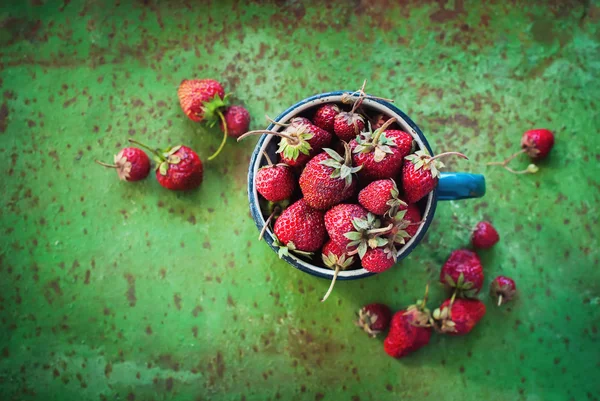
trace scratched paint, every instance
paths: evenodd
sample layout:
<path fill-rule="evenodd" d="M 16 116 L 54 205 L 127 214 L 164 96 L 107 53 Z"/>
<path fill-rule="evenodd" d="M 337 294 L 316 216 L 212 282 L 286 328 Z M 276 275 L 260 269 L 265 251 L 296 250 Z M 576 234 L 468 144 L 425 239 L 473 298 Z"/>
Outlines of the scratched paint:
<path fill-rule="evenodd" d="M 509 2 L 427 1 L 238 2 L 114 1 L 4 1 L 0 7 L 0 150 L 3 156 L 0 261 L 0 395 L 2 400 L 372 400 L 425 399 L 468 400 L 598 400 L 600 300 L 598 224 L 600 144 L 597 95 L 600 91 L 600 4 L 596 1 Z M 318 302 L 329 283 L 292 269 L 256 239 L 257 231 L 248 214 L 245 179 L 254 140 L 229 144 L 219 159 L 207 164 L 201 189 L 184 194 L 165 191 L 151 178 L 136 184 L 118 182 L 115 174 L 92 163 L 96 159 L 108 160 L 132 137 L 154 145 L 187 144 L 207 159 L 221 139 L 216 129 L 202 128 L 185 119 L 177 104 L 176 87 L 182 79 L 197 76 L 219 78 L 230 92 L 250 109 L 254 128 L 264 127 L 263 114 L 275 115 L 298 100 L 319 92 L 356 88 L 367 77 L 369 92 L 392 99 L 420 125 L 436 151 L 459 150 L 470 155 L 470 163 L 449 161 L 449 168 L 485 173 L 489 192 L 482 200 L 441 204 L 424 244 L 391 272 L 361 281 L 339 283 L 325 305 Z M 441 265 L 452 249 L 468 245 L 468 227 L 481 219 L 491 219 L 501 232 L 501 243 L 482 254 L 487 284 L 498 273 L 514 276 L 521 292 L 516 302 L 500 310 L 492 306 L 479 327 L 466 338 L 434 337 L 429 347 L 399 362 L 384 355 L 381 340 L 367 339 L 352 324 L 353 313 L 366 302 L 382 301 L 399 310 L 420 296 L 426 282 L 435 283 Z M 516 150 L 522 131 L 540 125 L 557 132 L 557 147 L 536 176 L 516 177 L 484 165 Z M 431 308 L 445 299 L 443 289 L 433 284 Z"/>

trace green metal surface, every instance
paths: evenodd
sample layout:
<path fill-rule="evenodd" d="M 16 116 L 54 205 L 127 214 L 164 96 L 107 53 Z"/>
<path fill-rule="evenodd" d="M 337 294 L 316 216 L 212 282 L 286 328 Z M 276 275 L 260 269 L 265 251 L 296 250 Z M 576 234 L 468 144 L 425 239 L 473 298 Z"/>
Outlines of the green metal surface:
<path fill-rule="evenodd" d="M 499 1 L 487 4 L 463 1 L 283 1 L 254 3 L 218 1 L 201 5 L 191 1 L 28 1 L 3 1 L 0 10 L 0 150 L 3 160 L 0 259 L 0 400 L 405 400 L 598 400 L 600 392 L 600 357 L 599 182 L 600 4 L 596 1 Z M 275 115 L 298 100 L 323 91 L 358 88 L 366 77 L 370 93 L 393 99 L 423 129 L 435 150 L 463 150 L 472 162 L 449 162 L 449 169 L 486 173 L 489 194 L 482 200 L 442 203 L 424 243 L 394 270 L 365 280 L 339 283 L 327 303 L 318 303 L 329 283 L 292 269 L 256 238 L 257 231 L 247 212 L 246 168 L 254 142 L 229 143 L 220 158 L 206 165 L 205 181 L 199 190 L 179 195 L 161 188 L 153 178 L 129 185 L 93 163 L 93 159 L 109 160 L 131 137 L 156 145 L 186 143 L 206 159 L 221 141 L 217 130 L 203 129 L 182 116 L 175 91 L 182 78 L 217 77 L 252 111 L 254 128 L 264 127 L 263 114 Z M 440 267 L 452 249 L 466 245 L 469 233 L 463 227 L 484 218 L 493 220 L 503 239 L 493 250 L 482 253 L 487 283 L 500 272 L 515 278 L 521 295 L 512 305 L 497 310 L 487 298 L 488 314 L 472 334 L 464 338 L 434 337 L 429 346 L 400 362 L 385 356 L 381 340 L 370 340 L 352 325 L 353 313 L 366 302 L 383 301 L 398 309 L 419 298 L 427 281 L 435 283 Z M 484 165 L 516 151 L 523 130 L 545 126 L 557 132 L 557 147 L 536 176 L 517 176 Z M 433 285 L 431 307 L 445 299 L 442 288 Z"/>

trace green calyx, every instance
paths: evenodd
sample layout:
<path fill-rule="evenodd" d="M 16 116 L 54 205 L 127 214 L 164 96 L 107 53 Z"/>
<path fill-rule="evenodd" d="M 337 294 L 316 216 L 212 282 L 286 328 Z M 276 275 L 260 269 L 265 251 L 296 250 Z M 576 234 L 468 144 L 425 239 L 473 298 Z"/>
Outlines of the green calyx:
<path fill-rule="evenodd" d="M 450 275 L 446 274 L 444 278 L 446 284 L 452 288 L 456 288 L 456 293 L 462 297 L 467 298 L 472 298 L 477 294 L 478 290 L 474 285 L 474 283 L 465 280 L 464 274 L 461 272 L 456 282 Z"/>
<path fill-rule="evenodd" d="M 398 244 L 405 244 L 408 239 L 412 238 L 405 229 L 411 225 L 410 221 L 404 218 L 407 210 L 403 210 L 398 212 L 392 217 L 393 221 L 393 227 L 388 236 L 392 241 Z"/>
<path fill-rule="evenodd" d="M 399 207 L 404 206 L 402 207 L 407 207 L 407 203 L 399 199 L 399 191 L 397 187 L 396 182 L 392 179 L 390 179 L 393 185 L 390 194 L 391 198 L 385 203 L 389 208 L 385 215 L 392 217 L 397 215 Z"/>
<path fill-rule="evenodd" d="M 439 160 L 433 160 L 431 156 L 427 151 L 421 150 L 416 151 L 416 152 L 405 157 L 405 160 L 407 160 L 413 164 L 415 170 L 423 169 L 426 170 L 430 170 L 433 178 L 439 177 L 440 173 L 438 170 L 446 166 Z"/>
<path fill-rule="evenodd" d="M 369 132 L 364 132 L 356 139 L 357 145 L 352 152 L 357 153 L 374 153 L 374 161 L 381 162 L 387 154 L 393 154 L 391 147 L 395 147 L 397 146 L 395 142 L 387 137 L 382 129 L 382 127 L 373 132 L 371 131 L 371 127 L 369 124 Z"/>
<path fill-rule="evenodd" d="M 343 254 L 339 257 L 331 252 L 326 255 L 322 253 L 322 259 L 325 265 L 329 268 L 333 270 L 339 269 L 340 270 L 345 270 L 351 266 L 354 262 L 354 257 L 352 256 L 349 257 L 345 254 Z"/>
<path fill-rule="evenodd" d="M 293 252 L 295 254 L 307 257 L 313 256 L 313 253 L 311 252 L 302 251 L 296 248 L 295 244 L 290 240 L 287 245 L 282 243 L 275 235 L 274 245 L 279 247 L 278 254 L 280 259 L 286 256 L 291 256 L 290 252 Z"/>
<path fill-rule="evenodd" d="M 285 158 L 295 160 L 302 154 L 309 155 L 312 148 L 308 141 L 313 138 L 314 134 L 309 131 L 310 127 L 306 124 L 292 124 L 283 131 L 288 136 L 282 138 L 279 143 L 278 153 L 282 154 Z"/>
<path fill-rule="evenodd" d="M 356 252 L 359 256 L 362 259 L 369 248 L 373 249 L 389 245 L 389 240 L 383 236 L 392 229 L 392 225 L 386 227 L 380 228 L 382 222 L 373 214 L 369 212 L 365 219 L 358 218 L 354 218 L 352 222 L 355 230 L 344 234 L 345 237 L 351 241 L 347 246 L 347 248 L 356 248 Z"/>
<path fill-rule="evenodd" d="M 442 308 L 436 308 L 432 315 L 432 323 L 434 328 L 437 332 L 444 333 L 456 332 L 455 324 L 452 320 L 452 314 L 451 312 L 453 304 L 457 294 L 455 291 L 450 301 L 449 305 Z"/>
<path fill-rule="evenodd" d="M 404 314 L 408 315 L 409 314 L 413 316 L 412 325 L 419 327 L 431 327 L 433 324 L 433 320 L 431 312 L 426 306 L 428 297 L 429 285 L 427 285 L 423 299 L 415 301 L 415 304 L 409 306 Z"/>
<path fill-rule="evenodd" d="M 214 126 L 220 119 L 219 112 L 225 109 L 228 105 L 228 95 L 221 99 L 218 95 L 215 95 L 214 98 L 208 101 L 204 102 L 202 107 L 203 113 L 203 122 L 206 122 L 210 127 Z"/>
<path fill-rule="evenodd" d="M 379 317 L 375 314 L 364 310 L 364 308 L 361 308 L 358 313 L 358 318 L 355 324 L 362 329 L 374 339 L 382 331 L 372 329 L 372 327 L 376 322 Z"/>
<path fill-rule="evenodd" d="M 348 144 L 344 142 L 345 154 L 344 158 L 332 149 L 326 148 L 323 149 L 330 158 L 326 159 L 319 163 L 333 169 L 330 177 L 336 179 L 343 179 L 345 182 L 345 188 L 348 188 L 352 182 L 352 174 L 354 174 L 361 170 L 362 166 L 354 167 L 352 165 L 352 161 L 351 152 Z"/>
<path fill-rule="evenodd" d="M 153 159 L 157 164 L 156 168 L 162 176 L 166 176 L 168 172 L 169 166 L 173 164 L 179 164 L 182 159 L 174 154 L 181 148 L 181 145 L 173 147 L 165 149 L 162 153 L 158 153 L 154 155 Z"/>

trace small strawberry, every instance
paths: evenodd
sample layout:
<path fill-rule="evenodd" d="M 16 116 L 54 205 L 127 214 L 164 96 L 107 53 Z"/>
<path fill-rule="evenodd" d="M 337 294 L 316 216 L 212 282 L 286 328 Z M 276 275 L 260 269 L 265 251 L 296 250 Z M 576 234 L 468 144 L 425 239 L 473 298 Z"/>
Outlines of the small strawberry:
<path fill-rule="evenodd" d="M 323 153 L 321 153 L 310 160 L 302 172 L 299 179 L 299 184 L 307 204 L 315 209 L 326 210 L 348 198 L 353 195 L 356 187 L 356 180 L 353 180 L 354 174 L 360 170 L 360 167 L 353 167 L 351 154 L 349 146 L 345 143 L 345 158 L 344 158 L 331 149 L 325 148 Z"/>
<path fill-rule="evenodd" d="M 377 273 L 381 273 L 392 267 L 397 262 L 397 252 L 391 243 L 380 247 L 372 248 L 367 249 L 364 255 L 361 259 L 361 264 L 364 269 L 370 272 Z"/>
<path fill-rule="evenodd" d="M 281 153 L 281 161 L 286 164 L 292 167 L 304 167 L 308 161 L 330 144 L 332 136 L 329 132 L 309 123 L 305 123 L 306 119 L 302 117 L 298 118 L 294 118 L 290 124 L 277 124 L 287 126 L 282 132 L 276 131 L 262 130 L 250 131 L 240 136 L 237 141 L 239 141 L 251 135 L 264 134 L 269 134 L 281 137 L 277 153 Z"/>
<path fill-rule="evenodd" d="M 505 276 L 497 276 L 492 282 L 490 288 L 490 296 L 493 298 L 498 300 L 498 307 L 512 300 L 516 293 L 516 285 L 513 279 Z"/>
<path fill-rule="evenodd" d="M 329 240 L 323 247 L 322 252 L 322 259 L 326 267 L 334 270 L 334 273 L 329 289 L 321 300 L 322 303 L 328 298 L 332 291 L 340 270 L 347 270 L 354 262 L 354 256 L 348 256 L 345 249 L 339 246 L 333 241 Z"/>
<path fill-rule="evenodd" d="M 334 132 L 340 140 L 348 142 L 354 139 L 364 130 L 365 126 L 364 117 L 357 113 L 353 110 L 349 112 L 343 111 L 336 115 L 334 121 Z"/>
<path fill-rule="evenodd" d="M 225 124 L 221 123 L 221 130 L 225 132 L 226 131 L 228 136 L 232 137 L 237 138 L 247 132 L 250 124 L 250 115 L 246 108 L 242 106 L 237 105 L 233 105 L 228 107 L 223 113 Z"/>
<path fill-rule="evenodd" d="M 358 197 L 359 203 L 369 211 L 380 216 L 386 215 L 391 216 L 396 215 L 397 211 L 403 206 L 406 207 L 407 205 L 403 200 L 399 199 L 399 192 L 396 183 L 393 179 L 385 179 L 383 180 L 378 180 L 371 183 L 368 186 L 361 190 Z"/>
<path fill-rule="evenodd" d="M 552 149 L 555 141 L 554 134 L 549 129 L 533 129 L 525 132 L 522 137 L 521 142 L 522 149 L 501 162 L 496 162 L 488 163 L 488 165 L 500 165 L 508 171 L 517 174 L 535 173 L 539 170 L 535 164 L 530 164 L 525 170 L 516 171 L 506 165 L 511 161 L 521 154 L 526 153 L 532 160 L 540 160 L 546 158 Z"/>
<path fill-rule="evenodd" d="M 402 168 L 402 179 L 406 200 L 410 203 L 415 203 L 430 193 L 437 185 L 439 178 L 439 169 L 445 165 L 437 159 L 441 157 L 449 155 L 456 155 L 462 158 L 467 159 L 466 155 L 456 152 L 448 152 L 432 157 L 425 151 L 420 150 L 412 154 L 405 157 L 407 161 Z"/>
<path fill-rule="evenodd" d="M 129 139 L 129 141 L 147 149 L 154 154 L 154 159 L 157 163 L 156 170 L 156 177 L 160 185 L 171 190 L 189 190 L 197 188 L 202 183 L 203 177 L 203 167 L 200 157 L 191 149 L 182 145 L 168 148 L 162 151 L 158 149 L 153 149 L 135 140 Z"/>
<path fill-rule="evenodd" d="M 221 84 L 217 81 L 210 79 L 193 79 L 191 80 L 183 80 L 180 85 L 178 91 L 178 95 L 181 106 L 184 112 L 192 121 L 199 122 L 205 121 L 210 122 L 216 122 L 218 116 L 218 112 L 226 107 L 224 90 Z"/>
<path fill-rule="evenodd" d="M 335 104 L 324 104 L 318 108 L 313 117 L 313 124 L 320 128 L 324 129 L 331 133 L 335 132 L 334 131 L 334 122 L 335 118 L 340 112 L 339 107 Z"/>
<path fill-rule="evenodd" d="M 440 282 L 460 292 L 466 296 L 472 296 L 478 293 L 481 289 L 483 284 L 484 276 L 482 265 L 478 255 L 471 251 L 464 249 L 460 249 L 452 252 L 450 256 L 443 266 L 440 273 Z"/>
<path fill-rule="evenodd" d="M 409 306 L 406 310 L 402 310 L 394 314 L 390 326 L 390 330 L 387 337 L 384 342 L 384 349 L 387 354 L 395 358 L 401 358 L 419 349 L 428 344 L 432 333 L 431 315 L 429 310 L 426 306 L 427 300 L 428 286 L 423 300 L 419 300 L 413 305 Z"/>
<path fill-rule="evenodd" d="M 414 237 L 419 228 L 420 224 L 422 223 L 421 218 L 422 218 L 421 213 L 419 207 L 415 204 L 412 203 L 407 206 L 405 215 L 404 215 L 403 219 L 409 223 L 405 229 L 407 233 L 408 233 L 410 237 Z"/>
<path fill-rule="evenodd" d="M 490 248 L 494 245 L 499 241 L 499 234 L 491 223 L 486 221 L 483 221 L 478 223 L 473 232 L 471 239 L 472 243 L 475 248 L 486 249 Z"/>
<path fill-rule="evenodd" d="M 377 129 L 384 125 L 388 120 L 393 117 L 384 114 L 380 113 L 381 114 L 378 114 L 374 117 L 370 119 L 370 124 L 371 122 L 372 129 Z M 400 126 L 396 123 L 395 123 L 388 127 L 393 130 L 400 130 Z"/>
<path fill-rule="evenodd" d="M 326 234 L 323 213 L 308 206 L 304 199 L 300 199 L 284 210 L 276 221 L 274 227 L 274 232 L 276 236 L 275 244 L 279 247 L 279 256 L 289 255 L 289 250 L 298 254 L 307 256 L 321 248 L 326 240 Z"/>
<path fill-rule="evenodd" d="M 347 238 L 346 234 L 357 230 L 354 220 L 363 221 L 361 220 L 366 220 L 368 212 L 364 208 L 359 205 L 351 204 L 338 204 L 326 212 L 324 218 L 325 226 L 328 234 L 333 242 L 343 249 L 346 249 L 352 240 Z M 368 228 L 368 224 L 365 224 L 365 232 Z M 371 222 L 374 223 L 374 215 Z"/>
<path fill-rule="evenodd" d="M 360 309 L 357 314 L 358 318 L 355 324 L 366 332 L 370 337 L 374 338 L 379 334 L 387 330 L 389 326 L 392 315 L 390 308 L 387 305 L 379 303 L 373 303 L 365 306 Z"/>
<path fill-rule="evenodd" d="M 279 202 L 291 198 L 295 189 L 296 183 L 295 177 L 289 166 L 281 163 L 274 165 L 266 153 L 264 153 L 267 160 L 267 166 L 260 168 L 256 174 L 255 181 L 257 192 L 270 202 Z"/>
<path fill-rule="evenodd" d="M 394 177 L 398 175 L 402 167 L 404 157 L 411 152 L 413 144 L 413 140 L 411 136 L 403 131 L 393 130 L 387 130 L 387 127 L 396 121 L 393 117 L 384 124 L 384 125 L 373 132 L 363 132 L 349 143 L 353 152 L 353 157 L 354 165 L 363 167 L 359 174 L 359 178 L 365 181 L 370 181 Z"/>
<path fill-rule="evenodd" d="M 454 295 L 451 299 L 444 301 L 440 307 L 433 312 L 433 318 L 435 322 L 434 326 L 438 332 L 452 335 L 464 335 L 468 334 L 486 313 L 486 307 L 482 302 L 476 299 L 454 299 Z"/>
<path fill-rule="evenodd" d="M 148 157 L 145 152 L 137 148 L 123 148 L 118 154 L 114 156 L 114 164 L 109 164 L 96 160 L 97 163 L 105 167 L 116 169 L 119 179 L 132 182 L 144 179 L 148 176 L 150 169 L 150 162 Z"/>

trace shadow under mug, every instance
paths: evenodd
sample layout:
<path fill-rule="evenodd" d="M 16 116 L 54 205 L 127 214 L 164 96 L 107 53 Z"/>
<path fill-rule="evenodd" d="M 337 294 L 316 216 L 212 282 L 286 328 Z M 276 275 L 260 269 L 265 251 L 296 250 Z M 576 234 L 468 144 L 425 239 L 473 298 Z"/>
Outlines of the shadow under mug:
<path fill-rule="evenodd" d="M 456 200 L 481 197 L 485 194 L 485 180 L 483 175 L 466 173 L 446 173 L 442 172 L 437 188 L 419 202 L 422 215 L 422 222 L 415 235 L 398 251 L 398 261 L 402 260 L 420 243 L 433 220 L 438 200 Z M 279 138 L 272 135 L 262 135 L 259 139 L 251 157 L 248 176 L 248 193 L 251 214 L 259 231 L 264 227 L 266 219 L 261 211 L 258 194 L 255 185 L 255 176 L 259 168 L 267 163 L 262 152 L 267 153 L 272 159 L 276 161 L 276 151 L 278 146 Z M 379 99 L 367 98 L 363 100 L 363 106 L 395 118 L 403 130 L 411 135 L 420 149 L 426 149 L 432 156 L 434 154 L 426 138 L 416 124 L 405 114 L 392 103 Z M 305 99 L 295 104 L 276 117 L 274 121 L 281 123 L 285 123 L 294 117 L 305 114 L 323 104 L 328 103 L 342 104 L 342 95 L 353 91 L 337 91 L 315 95 Z M 296 268 L 312 275 L 329 279 L 333 277 L 333 270 L 315 265 L 290 253 L 290 256 L 283 256 L 284 260 Z M 340 271 L 337 280 L 348 280 L 364 278 L 375 274 L 362 269 Z M 274 244 L 274 235 L 272 230 L 269 226 L 264 235 L 264 239 L 276 254 L 278 249 Z M 282 130 L 282 126 L 271 123 L 266 129 L 276 131 Z M 320 260 L 320 254 L 314 256 Z"/>

